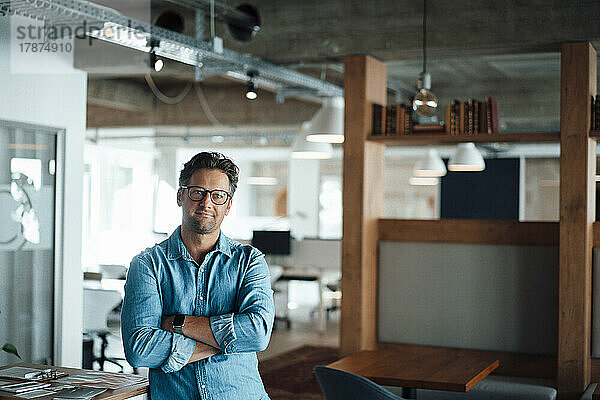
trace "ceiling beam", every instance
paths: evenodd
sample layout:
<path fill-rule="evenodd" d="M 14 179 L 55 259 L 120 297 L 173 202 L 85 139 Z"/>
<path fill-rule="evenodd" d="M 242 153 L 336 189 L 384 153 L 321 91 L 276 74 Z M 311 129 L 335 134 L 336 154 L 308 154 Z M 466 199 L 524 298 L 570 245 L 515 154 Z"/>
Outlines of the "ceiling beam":
<path fill-rule="evenodd" d="M 123 93 L 133 87 L 125 83 L 121 87 L 119 82 L 99 80 L 100 81 L 90 81 L 91 91 L 95 93 L 108 93 L 105 97 L 96 96 L 95 100 L 88 103 L 87 128 L 145 126 L 179 126 L 212 125 L 204 112 L 195 89 L 190 90 L 186 97 L 178 104 L 171 105 L 165 104 L 154 98 L 150 91 L 136 92 L 140 96 L 139 101 L 145 105 L 139 110 L 133 110 L 129 102 L 123 102 L 124 107 L 116 107 L 118 102 L 103 104 L 97 99 L 114 98 L 110 93 Z M 299 124 L 310 119 L 319 108 L 318 104 L 289 99 L 282 104 L 276 103 L 274 94 L 266 91 L 260 91 L 258 100 L 250 101 L 244 97 L 245 89 L 242 85 L 226 86 L 216 86 L 200 85 L 210 111 L 222 125 L 280 125 Z M 172 86 L 167 94 L 172 97 L 176 95 Z M 149 108 L 145 108 L 148 102 L 153 103 Z"/>
<path fill-rule="evenodd" d="M 146 85 L 138 83 L 121 80 L 89 80 L 87 90 L 87 101 L 89 105 L 100 106 L 108 108 L 126 111 L 145 112 L 151 111 L 153 104 L 152 94 Z"/>

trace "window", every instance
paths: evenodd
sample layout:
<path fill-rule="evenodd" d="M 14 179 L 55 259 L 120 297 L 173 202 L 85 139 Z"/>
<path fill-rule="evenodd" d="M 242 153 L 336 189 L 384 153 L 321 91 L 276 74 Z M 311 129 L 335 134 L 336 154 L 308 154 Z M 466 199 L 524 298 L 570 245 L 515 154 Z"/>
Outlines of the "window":
<path fill-rule="evenodd" d="M 82 265 L 87 269 L 103 264 L 128 265 L 132 257 L 145 248 L 155 243 L 157 238 L 153 233 L 153 211 L 155 187 L 153 171 L 153 152 L 127 150 L 97 145 L 86 145 L 84 157 L 85 162 L 84 183 L 84 209 L 83 240 Z"/>

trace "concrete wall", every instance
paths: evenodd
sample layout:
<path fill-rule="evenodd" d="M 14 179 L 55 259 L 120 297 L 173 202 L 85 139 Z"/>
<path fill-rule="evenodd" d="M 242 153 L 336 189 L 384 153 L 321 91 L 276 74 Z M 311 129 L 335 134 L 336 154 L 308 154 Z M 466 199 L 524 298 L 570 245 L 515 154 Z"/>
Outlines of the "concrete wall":
<path fill-rule="evenodd" d="M 10 47 L 11 39 L 9 18 L 0 16 L 0 89 L 0 119 L 54 127 L 66 129 L 63 205 L 63 220 L 59 221 L 63 228 L 63 248 L 58 250 L 62 252 L 62 265 L 57 266 L 58 285 L 55 289 L 55 306 L 57 319 L 55 323 L 55 364 L 78 367 L 81 362 L 81 308 L 82 298 L 81 265 L 81 210 L 82 198 L 83 152 L 86 112 L 86 74 L 74 69 L 64 62 L 64 55 L 49 53 L 43 54 L 43 62 L 28 65 L 28 74 L 16 69 L 11 70 L 11 54 Z M 47 66 L 54 61 L 62 65 L 60 73 L 47 73 Z M 16 23 L 28 24 L 27 20 L 22 19 Z"/>

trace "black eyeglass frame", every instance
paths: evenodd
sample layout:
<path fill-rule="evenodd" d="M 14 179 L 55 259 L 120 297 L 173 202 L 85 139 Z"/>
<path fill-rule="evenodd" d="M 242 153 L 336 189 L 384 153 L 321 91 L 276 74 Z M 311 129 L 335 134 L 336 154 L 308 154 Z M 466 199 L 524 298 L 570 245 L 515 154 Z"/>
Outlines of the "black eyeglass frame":
<path fill-rule="evenodd" d="M 192 201 L 200 202 L 204 200 L 207 194 L 208 194 L 211 202 L 216 205 L 223 205 L 227 203 L 232 197 L 230 193 L 224 190 L 220 189 L 209 190 L 204 188 L 200 186 L 195 185 L 187 186 L 179 186 L 183 190 L 187 189 L 188 193 L 188 198 Z M 215 202 L 212 196 L 212 192 L 222 192 L 227 195 L 224 201 L 220 203 Z M 191 193 L 190 188 L 198 188 L 202 190 L 203 194 L 201 199 L 196 200 L 191 197 Z"/>

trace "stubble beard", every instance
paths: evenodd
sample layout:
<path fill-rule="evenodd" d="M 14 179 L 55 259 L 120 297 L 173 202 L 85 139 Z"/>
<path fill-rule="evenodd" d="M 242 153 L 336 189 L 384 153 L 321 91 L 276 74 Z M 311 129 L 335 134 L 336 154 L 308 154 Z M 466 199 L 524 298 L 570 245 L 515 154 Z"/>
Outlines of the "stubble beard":
<path fill-rule="evenodd" d="M 185 219 L 186 226 L 193 232 L 199 234 L 206 234 L 213 233 L 217 228 L 217 223 L 215 219 L 211 221 L 202 222 L 200 219 L 194 216 L 186 216 Z"/>

